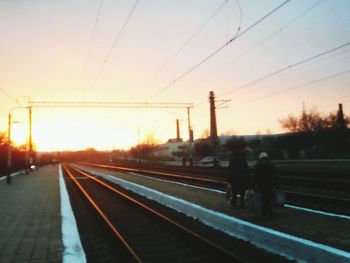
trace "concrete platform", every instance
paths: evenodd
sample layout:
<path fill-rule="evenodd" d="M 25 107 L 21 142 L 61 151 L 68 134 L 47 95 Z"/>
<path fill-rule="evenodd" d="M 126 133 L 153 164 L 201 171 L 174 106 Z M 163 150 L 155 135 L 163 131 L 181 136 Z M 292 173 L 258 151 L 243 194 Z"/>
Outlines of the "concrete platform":
<path fill-rule="evenodd" d="M 89 167 L 85 167 L 86 170 L 91 171 L 96 175 L 101 176 L 130 190 L 173 208 L 201 221 L 206 224 L 241 239 L 248 240 L 256 246 L 301 262 L 350 262 L 350 218 L 315 213 L 286 207 L 281 209 L 275 209 L 273 219 L 262 218 L 255 213 L 246 209 L 233 209 L 225 199 L 224 193 L 176 183 L 171 183 L 156 179 L 152 179 L 132 173 L 127 174 Z"/>
<path fill-rule="evenodd" d="M 46 262 L 62 262 L 62 254 L 63 248 L 61 234 L 60 193 L 59 189 L 58 172 L 57 166 L 47 166 L 31 172 L 29 175 L 19 174 L 12 176 L 12 184 L 6 184 L 6 180 L 0 180 L 0 262 L 5 263 L 9 262 L 14 263 L 33 262 L 37 263 Z"/>

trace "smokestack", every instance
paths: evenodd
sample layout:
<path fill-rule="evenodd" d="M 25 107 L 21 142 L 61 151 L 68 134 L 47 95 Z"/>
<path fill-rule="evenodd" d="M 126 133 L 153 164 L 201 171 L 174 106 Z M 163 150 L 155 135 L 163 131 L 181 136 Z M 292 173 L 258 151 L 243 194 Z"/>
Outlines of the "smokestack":
<path fill-rule="evenodd" d="M 215 106 L 215 99 L 214 92 L 212 91 L 210 91 L 209 99 L 210 105 L 210 136 L 213 144 L 216 144 L 218 140 L 217 131 L 216 115 L 215 111 L 216 107 Z"/>
<path fill-rule="evenodd" d="M 176 140 L 179 141 L 180 141 L 180 130 L 179 123 L 179 119 L 176 119 Z"/>
<path fill-rule="evenodd" d="M 339 103 L 338 108 L 339 112 L 343 112 L 343 110 L 342 103 Z"/>
<path fill-rule="evenodd" d="M 336 122 L 337 128 L 343 129 L 346 128 L 346 125 L 344 117 L 343 108 L 341 103 L 339 103 L 338 107 L 337 118 Z"/>

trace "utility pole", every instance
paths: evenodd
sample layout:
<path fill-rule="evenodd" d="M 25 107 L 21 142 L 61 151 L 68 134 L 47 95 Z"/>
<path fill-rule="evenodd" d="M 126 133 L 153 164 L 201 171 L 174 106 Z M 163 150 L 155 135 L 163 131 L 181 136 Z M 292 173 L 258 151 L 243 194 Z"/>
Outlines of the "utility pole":
<path fill-rule="evenodd" d="M 13 122 L 12 119 L 12 115 L 11 113 L 13 110 L 22 108 L 24 107 L 13 107 L 15 108 L 11 108 L 8 115 L 8 129 L 7 144 L 8 148 L 7 149 L 7 173 L 6 180 L 7 184 L 11 184 L 11 180 L 12 162 L 12 157 L 11 138 L 11 127 Z"/>
<path fill-rule="evenodd" d="M 215 98 L 213 90 L 212 92 L 211 90 L 209 95 L 210 111 L 210 140 L 214 149 L 214 154 L 216 158 L 218 147 L 220 145 L 217 133 L 216 109 L 220 108 L 218 107 L 226 103 L 231 100 L 224 100 L 216 101 Z M 217 107 L 216 102 L 221 102 Z M 214 166 L 216 165 L 214 162 Z M 223 108 L 224 107 L 220 107 L 221 108 Z"/>
<path fill-rule="evenodd" d="M 33 157 L 32 138 L 32 107 L 30 106 L 26 108 L 28 108 L 28 143 L 26 148 L 25 161 L 25 174 L 28 175 L 31 168 L 31 166 L 33 163 Z"/>
<path fill-rule="evenodd" d="M 8 137 L 7 141 L 8 145 L 7 164 L 7 173 L 6 182 L 7 184 L 11 184 L 11 113 L 9 113 L 8 116 Z"/>
<path fill-rule="evenodd" d="M 141 155 L 140 146 L 140 128 L 138 128 L 137 133 L 138 137 L 137 152 L 137 163 L 140 163 L 141 158 L 140 153 Z"/>
<path fill-rule="evenodd" d="M 189 154 L 189 163 L 192 168 L 193 165 L 193 142 L 194 140 L 193 135 L 193 131 L 191 126 L 190 117 L 190 107 L 187 107 L 188 123 L 189 139 L 189 146 L 188 150 Z"/>
<path fill-rule="evenodd" d="M 32 107 L 30 106 L 28 107 L 29 111 L 29 169 L 30 167 L 33 163 L 33 152 L 32 135 Z"/>

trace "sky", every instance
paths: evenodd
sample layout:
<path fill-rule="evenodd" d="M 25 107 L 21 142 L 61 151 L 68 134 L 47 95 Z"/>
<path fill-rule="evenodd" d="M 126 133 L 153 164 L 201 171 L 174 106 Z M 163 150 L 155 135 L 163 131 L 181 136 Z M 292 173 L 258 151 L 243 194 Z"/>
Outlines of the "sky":
<path fill-rule="evenodd" d="M 339 103 L 343 103 L 345 114 L 349 114 L 350 94 L 350 15 L 350 0 L 291 0 L 273 12 L 285 0 L 138 0 L 94 0 L 50 0 L 0 0 L 0 131 L 7 131 L 7 115 L 11 111 L 13 118 L 12 133 L 14 141 L 18 144 L 24 143 L 28 135 L 27 110 L 15 107 L 26 106 L 28 101 L 163 102 L 176 103 L 194 103 L 190 116 L 195 139 L 201 137 L 210 126 L 208 97 L 210 90 L 214 92 L 218 106 L 224 100 L 231 100 L 216 110 L 218 133 L 242 135 L 284 132 L 278 121 L 290 114 L 297 115 L 301 113 L 303 102 L 307 109 L 316 109 L 323 114 L 336 111 Z M 187 109 L 85 109 L 73 109 L 33 108 L 33 139 L 37 149 L 42 151 L 93 148 L 100 149 L 126 149 L 152 135 L 161 143 L 176 136 L 176 119 L 180 119 L 181 137 L 188 139 Z"/>

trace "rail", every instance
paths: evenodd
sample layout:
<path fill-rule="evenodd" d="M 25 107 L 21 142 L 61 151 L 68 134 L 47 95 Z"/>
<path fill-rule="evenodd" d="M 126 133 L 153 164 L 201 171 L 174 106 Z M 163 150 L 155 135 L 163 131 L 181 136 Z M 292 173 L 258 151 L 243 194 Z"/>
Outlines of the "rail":
<path fill-rule="evenodd" d="M 68 170 L 65 164 L 65 169 L 70 176 L 74 176 L 69 170 L 73 171 L 73 172 L 90 179 L 89 181 L 96 183 L 111 192 L 117 195 L 126 201 L 139 209 L 141 208 L 153 217 L 158 219 L 151 221 L 162 221 L 162 225 L 163 224 L 171 225 L 170 229 L 174 229 L 177 233 L 180 232 L 184 235 L 189 239 L 194 240 L 202 247 L 204 248 L 204 253 L 208 253 L 209 250 L 211 255 L 219 255 L 221 260 L 225 262 L 244 262 L 238 256 L 234 255 L 230 252 L 222 248 L 185 227 L 159 212 L 143 203 L 116 189 L 110 185 L 103 181 L 79 169 L 72 167 L 71 166 Z M 120 231 L 117 230 L 98 206 L 95 204 L 93 206 L 104 220 L 114 234 L 121 238 Z M 123 243 L 125 248 L 128 249 L 130 255 L 134 257 L 133 262 L 140 262 L 142 257 L 137 255 L 126 240 L 123 238 L 122 244 Z M 87 193 L 84 194 L 91 204 L 94 201 L 90 198 Z M 80 184 L 77 179 L 73 179 L 76 185 Z M 81 191 L 85 191 L 82 185 L 78 186 Z"/>

